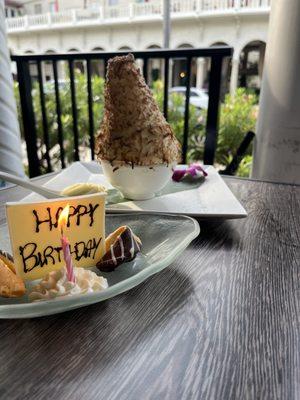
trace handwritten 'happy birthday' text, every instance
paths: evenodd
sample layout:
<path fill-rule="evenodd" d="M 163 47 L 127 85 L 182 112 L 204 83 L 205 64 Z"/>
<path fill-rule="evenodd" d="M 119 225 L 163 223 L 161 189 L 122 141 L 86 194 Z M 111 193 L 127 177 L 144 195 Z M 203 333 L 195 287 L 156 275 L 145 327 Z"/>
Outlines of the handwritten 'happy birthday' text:
<path fill-rule="evenodd" d="M 41 251 L 38 247 L 36 243 L 31 242 L 19 247 L 20 254 L 22 259 L 24 273 L 28 273 L 37 267 L 41 267 L 51 265 L 55 266 L 55 265 L 63 260 L 62 250 L 62 246 L 53 246 L 49 245 Z M 74 260 L 79 261 L 83 258 L 88 258 L 95 259 L 95 256 L 101 242 L 102 238 L 101 237 L 98 239 L 90 239 L 86 242 L 82 241 L 77 242 L 73 245 L 70 245 L 71 253 L 74 257 Z"/>
<path fill-rule="evenodd" d="M 70 227 L 72 221 L 74 221 L 77 226 L 80 226 L 81 221 L 83 217 L 89 217 L 89 226 L 93 226 L 94 220 L 94 214 L 96 210 L 99 206 L 99 204 L 92 205 L 94 204 L 89 203 L 88 205 L 79 205 L 75 207 L 70 205 L 70 212 L 68 218 L 66 226 Z M 49 207 L 45 209 L 46 213 L 46 217 L 41 217 L 36 210 L 32 211 L 35 218 L 35 232 L 39 234 L 41 225 L 48 226 L 49 230 L 56 229 L 58 226 L 58 221 L 60 214 L 64 207 L 59 207 L 55 212 Z"/>

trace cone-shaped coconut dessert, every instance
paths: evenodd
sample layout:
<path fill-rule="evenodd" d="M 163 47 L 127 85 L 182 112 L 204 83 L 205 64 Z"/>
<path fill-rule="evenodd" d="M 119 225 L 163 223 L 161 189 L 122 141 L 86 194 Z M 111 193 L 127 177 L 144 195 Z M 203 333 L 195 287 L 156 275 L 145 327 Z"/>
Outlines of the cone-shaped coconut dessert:
<path fill-rule="evenodd" d="M 97 139 L 97 153 L 99 159 L 109 161 L 114 167 L 128 164 L 132 166 L 151 166 L 164 164 L 168 165 L 177 163 L 180 159 L 180 146 L 170 126 L 166 121 L 154 99 L 152 94 L 138 68 L 135 63 L 134 56 L 130 54 L 126 56 L 116 57 L 108 61 L 107 81 L 105 91 L 105 105 L 104 116 Z"/>

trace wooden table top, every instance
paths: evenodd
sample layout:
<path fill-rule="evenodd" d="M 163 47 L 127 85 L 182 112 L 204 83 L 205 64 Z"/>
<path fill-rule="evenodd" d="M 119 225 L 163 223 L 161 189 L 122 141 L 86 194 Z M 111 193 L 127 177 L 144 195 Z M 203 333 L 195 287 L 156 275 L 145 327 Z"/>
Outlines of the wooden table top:
<path fill-rule="evenodd" d="M 200 223 L 202 233 L 171 266 L 128 292 L 107 301 L 73 311 L 48 317 L 24 320 L 1 320 L 0 395 L 0 399 L 103 399 L 107 400 L 184 399 L 300 399 L 300 187 L 231 178 L 226 181 L 248 211 L 249 218 L 222 222 L 214 221 Z M 0 224 L 4 221 L 4 202 L 21 198 L 27 192 L 19 188 L 0 190 Z"/>

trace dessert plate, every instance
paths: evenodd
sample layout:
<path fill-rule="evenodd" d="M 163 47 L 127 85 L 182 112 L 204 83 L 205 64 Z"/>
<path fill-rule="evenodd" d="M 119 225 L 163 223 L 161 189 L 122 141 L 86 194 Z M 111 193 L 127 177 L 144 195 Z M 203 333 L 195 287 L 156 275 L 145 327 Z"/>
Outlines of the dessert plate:
<path fill-rule="evenodd" d="M 246 217 L 247 213 L 213 166 L 204 166 L 209 175 L 204 181 L 182 182 L 178 183 L 171 181 L 159 195 L 153 199 L 141 201 L 125 201 L 117 190 L 112 190 L 108 198 L 107 210 L 116 213 L 132 212 L 137 213 L 141 212 L 154 213 L 169 213 L 181 215 L 183 214 L 200 218 L 221 218 L 225 219 L 242 218 Z M 67 186 L 75 183 L 84 182 L 89 182 L 101 184 L 113 189 L 111 185 L 107 182 L 102 172 L 101 166 L 95 162 L 84 163 L 80 162 L 75 162 L 69 167 L 59 173 L 46 183 L 45 186 L 56 190 L 62 190 Z M 26 201 L 33 201 L 42 198 L 38 195 L 33 193 L 23 199 Z"/>
<path fill-rule="evenodd" d="M 176 258 L 200 232 L 199 224 L 192 218 L 181 216 L 142 214 L 136 214 L 111 215 L 106 215 L 106 233 L 109 234 L 121 225 L 129 225 L 132 229 L 142 240 L 142 250 L 132 262 L 122 264 L 115 271 L 108 273 L 103 273 L 94 268 L 94 272 L 102 275 L 108 280 L 109 288 L 102 291 L 89 294 L 82 294 L 66 297 L 62 297 L 51 300 L 30 303 L 26 295 L 17 299 L 10 299 L 0 298 L 0 318 L 29 318 L 49 315 L 71 310 L 111 298 L 136 286 L 152 275 L 162 270 L 172 263 Z M 0 225 L 0 248 L 10 252 L 10 246 L 7 225 Z M 34 283 L 26 283 L 27 288 Z"/>

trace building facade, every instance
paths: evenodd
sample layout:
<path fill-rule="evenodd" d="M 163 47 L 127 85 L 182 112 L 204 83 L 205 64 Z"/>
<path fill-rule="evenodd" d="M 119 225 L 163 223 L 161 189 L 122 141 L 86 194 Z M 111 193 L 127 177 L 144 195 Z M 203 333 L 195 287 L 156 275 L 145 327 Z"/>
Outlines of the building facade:
<path fill-rule="evenodd" d="M 21 16 L 7 17 L 7 30 L 10 50 L 12 54 L 83 52 L 97 51 L 142 50 L 162 47 L 163 37 L 163 6 L 161 0 L 143 1 L 121 0 L 24 0 L 15 3 Z M 171 5 L 171 31 L 170 48 L 203 47 L 218 45 L 228 45 L 234 49 L 232 60 L 224 66 L 224 82 L 233 92 L 237 86 L 251 87 L 259 90 L 263 64 L 270 9 L 270 0 L 172 0 Z M 206 59 L 194 60 L 192 72 L 192 85 L 201 88 L 206 87 L 209 64 Z M 185 60 L 174 60 L 171 84 L 175 86 L 184 84 Z M 149 68 L 152 79 L 160 78 L 162 72 L 162 66 L 159 60 L 153 60 Z"/>

